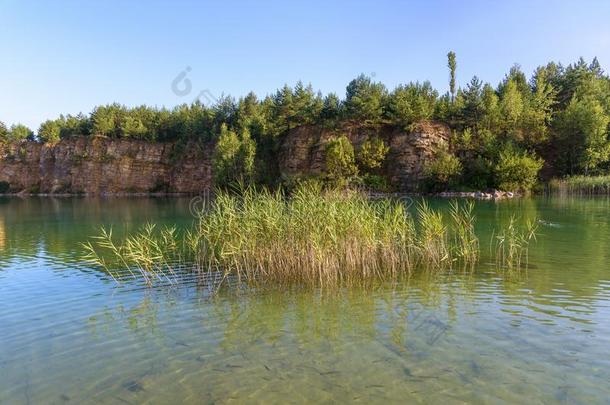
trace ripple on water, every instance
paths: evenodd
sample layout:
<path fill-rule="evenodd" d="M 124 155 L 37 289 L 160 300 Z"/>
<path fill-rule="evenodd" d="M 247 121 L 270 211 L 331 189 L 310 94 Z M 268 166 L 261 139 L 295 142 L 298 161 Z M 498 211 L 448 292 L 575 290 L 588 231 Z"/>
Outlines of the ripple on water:
<path fill-rule="evenodd" d="M 471 274 L 459 273 L 434 277 L 415 275 L 403 282 L 367 290 L 351 289 L 337 292 L 272 289 L 225 291 L 213 297 L 193 277 L 176 286 L 165 285 L 150 289 L 130 279 L 119 286 L 101 272 L 82 265 L 76 246 L 103 221 L 133 225 L 150 218 L 167 218 L 166 209 L 178 216 L 177 201 L 156 203 L 130 202 L 85 206 L 76 201 L 55 203 L 51 209 L 42 201 L 25 208 L 16 203 L 9 208 L 23 219 L 31 215 L 38 220 L 25 225 L 0 204 L 6 245 L 0 251 L 0 403 L 121 403 L 284 402 L 287 398 L 294 402 L 504 402 L 555 402 L 604 403 L 610 395 L 610 360 L 606 354 L 610 343 L 610 283 L 607 270 L 610 221 L 606 208 L 590 202 L 565 202 L 554 208 L 555 202 L 532 200 L 527 209 L 543 211 L 545 220 L 562 223 L 562 229 L 547 228 L 530 254 L 531 269 L 526 274 L 511 280 L 498 273 L 488 259 Z M 477 205 L 481 218 L 491 218 L 505 205 Z M 604 215 L 589 216 L 587 212 L 603 208 Z"/>

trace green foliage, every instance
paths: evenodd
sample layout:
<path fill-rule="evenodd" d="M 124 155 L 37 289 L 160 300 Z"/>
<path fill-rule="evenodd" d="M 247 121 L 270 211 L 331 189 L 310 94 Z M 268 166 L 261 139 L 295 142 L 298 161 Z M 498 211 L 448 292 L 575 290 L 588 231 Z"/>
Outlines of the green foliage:
<path fill-rule="evenodd" d="M 317 183 L 307 183 L 296 188 L 288 199 L 283 192 L 258 191 L 248 187 L 239 196 L 222 191 L 216 195 L 213 203 L 198 213 L 196 223 L 180 237 L 175 228 L 158 228 L 150 224 L 120 241 L 108 230 L 102 229 L 99 235 L 84 245 L 87 260 L 102 267 L 119 282 L 123 278 L 140 277 L 150 286 L 157 280 L 180 280 L 176 266 L 202 272 L 218 271 L 226 275 L 232 274 L 248 283 L 275 282 L 283 286 L 290 283 L 320 287 L 337 286 L 374 279 L 393 279 L 410 273 L 416 269 L 431 271 L 449 270 L 454 264 L 473 265 L 478 259 L 478 240 L 473 231 L 474 218 L 468 205 L 463 208 L 455 204 L 450 221 L 424 203 L 417 208 L 417 219 L 413 218 L 403 203 L 394 199 L 371 200 L 364 194 L 335 189 L 325 190 Z"/>
<path fill-rule="evenodd" d="M 387 192 L 391 190 L 390 185 L 385 177 L 380 175 L 372 174 L 364 174 L 362 177 L 362 184 L 367 188 L 374 191 Z"/>
<path fill-rule="evenodd" d="M 447 54 L 448 62 L 448 67 L 450 71 L 450 81 L 449 83 L 450 87 L 451 101 L 453 102 L 455 98 L 456 90 L 456 70 L 457 64 L 456 59 L 456 55 L 452 50 Z"/>
<path fill-rule="evenodd" d="M 347 118 L 372 122 L 378 122 L 382 117 L 384 100 L 387 95 L 387 90 L 383 84 L 374 82 L 368 77 L 364 75 L 360 75 L 349 83 L 346 90 L 345 108 L 346 110 Z"/>
<path fill-rule="evenodd" d="M 350 180 L 358 174 L 358 169 L 355 162 L 354 149 L 349 139 L 344 135 L 330 140 L 326 143 L 325 153 L 326 173 L 328 178 L 332 181 L 341 183 Z"/>
<path fill-rule="evenodd" d="M 527 221 L 524 227 L 519 227 L 515 217 L 511 217 L 508 224 L 495 236 L 494 245 L 496 253 L 496 264 L 497 268 L 510 272 L 517 271 L 528 267 L 529 251 L 529 245 L 532 240 L 536 240 L 537 225 L 535 221 Z"/>
<path fill-rule="evenodd" d="M 428 120 L 433 117 L 435 110 L 438 94 L 432 87 L 430 83 L 426 81 L 422 84 L 418 83 L 410 83 L 406 86 L 400 85 L 388 97 L 387 115 L 392 122 L 405 127 L 412 123 L 422 120 Z"/>
<path fill-rule="evenodd" d="M 496 183 L 499 189 L 509 191 L 528 191 L 536 184 L 538 172 L 542 168 L 543 162 L 542 160 L 525 152 L 517 151 L 512 147 L 509 146 L 499 153 L 499 159 L 494 169 L 496 179 Z"/>
<path fill-rule="evenodd" d="M 424 173 L 427 179 L 428 187 L 435 191 L 448 189 L 458 184 L 462 171 L 462 165 L 459 159 L 445 150 L 440 150 L 434 158 L 426 163 L 424 169 Z"/>
<path fill-rule="evenodd" d="M 558 130 L 557 137 L 558 142 L 562 145 L 561 149 L 564 150 L 564 164 L 568 173 L 575 173 L 582 172 L 586 174 L 596 174 L 600 166 L 608 161 L 610 157 L 610 143 L 608 139 L 608 126 L 610 122 L 610 116 L 607 111 L 598 100 L 590 96 L 581 98 L 576 95 L 559 116 L 557 126 Z"/>
<path fill-rule="evenodd" d="M 366 140 L 360 147 L 356 158 L 360 169 L 364 172 L 371 172 L 382 167 L 386 156 L 389 151 L 389 147 L 385 144 L 383 140 L 377 137 L 375 137 Z"/>
<path fill-rule="evenodd" d="M 62 128 L 58 120 L 47 120 L 41 124 L 38 130 L 38 136 L 41 141 L 45 143 L 50 142 L 55 142 L 59 140 L 61 135 L 61 130 Z"/>
<path fill-rule="evenodd" d="M 562 179 L 552 179 L 549 183 L 549 191 L 564 194 L 576 194 L 585 195 L 610 194 L 610 175 L 594 176 L 573 176 Z"/>
<path fill-rule="evenodd" d="M 10 185 L 8 182 L 4 181 L 0 181 L 0 194 L 8 193 L 10 189 Z"/>
<path fill-rule="evenodd" d="M 399 85 L 390 92 L 381 84 L 362 74 L 349 83 L 343 99 L 332 93 L 324 96 L 299 80 L 294 87 L 286 85 L 261 100 L 252 92 L 238 100 L 222 95 L 214 105 L 206 106 L 199 102 L 180 105 L 172 109 L 143 106 L 129 107 L 116 103 L 95 107 L 89 115 L 68 115 L 42 122 L 36 137 L 27 127 L 16 125 L 9 130 L 0 122 L 0 142 L 28 139 L 49 142 L 76 136 L 100 135 L 110 137 L 174 143 L 176 155 L 188 145 L 212 145 L 226 130 L 238 134 L 239 152 L 248 156 L 241 170 L 231 181 L 241 177 L 274 186 L 279 180 L 280 147 L 287 132 L 299 126 L 318 125 L 328 130 L 339 130 L 345 126 L 355 127 L 360 124 L 382 128 L 392 126 L 407 131 L 420 120 L 435 120 L 446 124 L 457 134 L 451 149 L 462 166 L 462 184 L 453 184 L 455 177 L 439 173 L 440 178 L 452 178 L 448 183 L 442 182 L 434 186 L 486 188 L 498 187 L 500 176 L 496 174 L 503 144 L 511 144 L 516 152 L 544 158 L 549 172 L 559 177 L 570 175 L 600 175 L 610 173 L 610 78 L 601 68 L 596 58 L 589 63 L 582 59 L 566 67 L 556 63 L 549 63 L 536 69 L 529 81 L 518 65 L 514 66 L 496 87 L 475 77 L 461 89 L 456 83 L 456 53 L 449 52 L 446 59 L 450 78 L 448 92 L 440 97 L 428 82 Z M 356 157 L 361 173 L 376 175 L 386 152 L 379 145 L 367 144 L 357 152 Z M 456 169 L 455 159 L 445 158 L 434 170 Z M 347 177 L 354 177 L 355 170 L 347 164 Z M 248 160 L 255 149 L 253 164 Z M 225 154 L 230 155 L 230 141 Z M 509 161 L 504 155 L 503 165 Z"/>
<path fill-rule="evenodd" d="M 1 121 L 0 122 L 0 143 L 8 141 L 9 137 L 9 132 L 5 124 Z"/>
<path fill-rule="evenodd" d="M 256 152 L 256 146 L 255 141 L 251 139 L 248 130 L 243 130 L 239 136 L 233 131 L 229 130 L 224 123 L 221 127 L 220 134 L 215 149 L 213 159 L 213 169 L 215 184 L 221 187 L 233 186 L 237 184 L 247 184 L 252 181 L 254 173 L 254 160 Z"/>
<path fill-rule="evenodd" d="M 16 124 L 12 125 L 8 134 L 8 141 L 34 140 L 34 135 L 33 131 L 26 126 L 22 124 Z"/>
<path fill-rule="evenodd" d="M 335 120 L 339 118 L 341 114 L 341 101 L 339 97 L 334 93 L 330 93 L 324 98 L 322 111 L 321 112 L 321 118 L 325 120 Z"/>

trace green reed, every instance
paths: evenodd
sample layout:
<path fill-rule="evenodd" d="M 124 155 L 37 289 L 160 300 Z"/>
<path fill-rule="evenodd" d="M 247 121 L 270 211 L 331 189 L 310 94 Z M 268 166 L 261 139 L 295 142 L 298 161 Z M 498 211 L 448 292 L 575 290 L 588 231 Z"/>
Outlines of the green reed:
<path fill-rule="evenodd" d="M 610 175 L 606 175 L 604 176 L 574 176 L 563 179 L 554 179 L 549 182 L 548 189 L 554 193 L 565 194 L 588 195 L 610 194 Z"/>
<path fill-rule="evenodd" d="M 475 232 L 474 226 L 476 219 L 473 213 L 474 209 L 474 202 L 471 200 L 466 201 L 461 207 L 456 200 L 450 202 L 450 208 L 449 212 L 453 225 L 453 255 L 463 266 L 472 268 L 479 258 L 479 240 Z"/>
<path fill-rule="evenodd" d="M 507 224 L 494 238 L 492 245 L 495 250 L 496 264 L 497 268 L 511 272 L 519 270 L 527 267 L 529 260 L 529 246 L 531 241 L 536 239 L 537 224 L 533 221 L 527 221 L 524 228 L 518 227 L 516 219 L 513 215 Z"/>
<path fill-rule="evenodd" d="M 452 202 L 449 219 L 444 218 L 441 212 L 433 209 L 425 202 L 420 203 L 413 218 L 401 201 L 393 199 L 371 200 L 360 192 L 341 190 L 325 190 L 316 183 L 299 186 L 289 197 L 280 191 L 245 189 L 239 195 L 219 191 L 213 200 L 199 212 L 193 226 L 180 235 L 172 228 L 158 229 L 152 224 L 116 243 L 111 231 L 104 230 L 85 245 L 88 260 L 102 266 L 115 278 L 141 275 L 149 284 L 158 279 L 174 279 L 176 267 L 189 266 L 197 270 L 232 274 L 245 281 L 295 282 L 322 286 L 339 283 L 409 274 L 416 268 L 435 270 L 449 269 L 455 264 L 474 265 L 479 257 L 479 243 L 474 231 L 473 204 Z"/>
<path fill-rule="evenodd" d="M 93 240 L 82 244 L 86 252 L 85 260 L 95 263 L 101 266 L 116 280 L 122 277 L 125 272 L 134 277 L 139 274 L 149 286 L 155 279 L 173 282 L 175 275 L 174 266 L 188 258 L 183 255 L 184 249 L 181 248 L 181 242 L 178 237 L 175 227 L 168 227 L 158 230 L 154 224 L 146 224 L 142 229 L 126 238 L 119 245 L 115 240 L 111 229 L 107 230 L 102 228 L 99 235 L 92 237 Z"/>

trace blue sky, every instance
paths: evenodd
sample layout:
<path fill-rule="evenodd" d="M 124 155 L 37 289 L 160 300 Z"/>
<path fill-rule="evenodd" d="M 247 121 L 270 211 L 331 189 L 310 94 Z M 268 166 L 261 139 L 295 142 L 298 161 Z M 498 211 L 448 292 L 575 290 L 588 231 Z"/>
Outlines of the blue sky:
<path fill-rule="evenodd" d="M 610 70 L 610 1 L 311 1 L 191 1 L 50 1 L 0 0 L 0 119 L 9 125 L 20 121 L 36 129 L 43 120 L 65 113 L 90 112 L 93 106 L 116 101 L 128 105 L 145 104 L 170 107 L 193 100 L 199 92 L 207 90 L 216 97 L 223 93 L 240 96 L 252 90 L 262 97 L 286 83 L 293 84 L 300 79 L 325 93 L 333 91 L 343 96 L 348 82 L 360 73 L 370 74 L 390 87 L 399 83 L 428 80 L 441 92 L 447 91 L 446 53 L 451 49 L 457 53 L 459 85 L 464 86 L 474 74 L 496 85 L 514 63 L 519 63 L 528 75 L 539 65 L 552 60 L 569 64 L 581 56 L 589 60 L 597 56 L 603 67 Z M 171 89 L 172 80 L 187 67 L 191 67 L 187 77 L 192 83 L 192 93 L 179 97 Z"/>

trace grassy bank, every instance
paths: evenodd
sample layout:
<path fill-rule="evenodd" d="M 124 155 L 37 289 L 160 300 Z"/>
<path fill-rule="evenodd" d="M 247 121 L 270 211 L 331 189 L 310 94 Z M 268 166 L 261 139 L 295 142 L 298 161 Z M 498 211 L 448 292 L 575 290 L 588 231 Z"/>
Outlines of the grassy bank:
<path fill-rule="evenodd" d="M 158 229 L 151 224 L 117 244 L 111 231 L 105 230 L 85 246 L 88 251 L 88 259 L 102 266 L 117 279 L 124 275 L 142 275 L 150 284 L 156 279 L 172 279 L 176 265 L 188 264 L 199 271 L 219 271 L 249 281 L 263 280 L 325 285 L 372 278 L 395 277 L 418 268 L 435 271 L 451 268 L 472 268 L 479 258 L 479 242 L 474 230 L 473 202 L 453 202 L 448 215 L 432 209 L 424 201 L 418 205 L 414 217 L 400 200 L 385 199 L 373 201 L 361 193 L 346 191 L 323 191 L 319 185 L 300 186 L 288 199 L 282 192 L 247 190 L 239 196 L 222 192 L 206 207 L 199 212 L 198 219 L 191 229 L 181 234 L 172 228 Z"/>
<path fill-rule="evenodd" d="M 606 195 L 610 194 L 610 175 L 603 176 L 575 176 L 562 179 L 554 179 L 549 182 L 548 189 L 551 193 L 585 195 Z"/>

